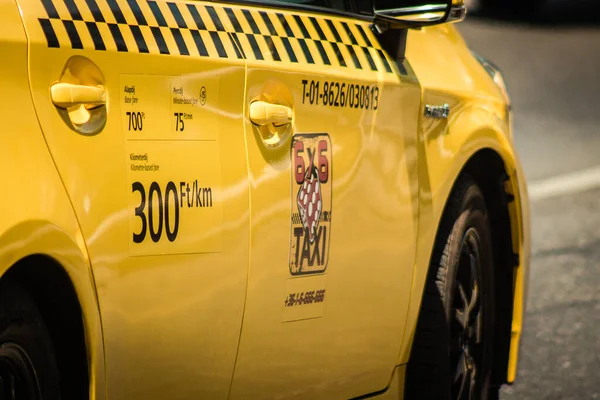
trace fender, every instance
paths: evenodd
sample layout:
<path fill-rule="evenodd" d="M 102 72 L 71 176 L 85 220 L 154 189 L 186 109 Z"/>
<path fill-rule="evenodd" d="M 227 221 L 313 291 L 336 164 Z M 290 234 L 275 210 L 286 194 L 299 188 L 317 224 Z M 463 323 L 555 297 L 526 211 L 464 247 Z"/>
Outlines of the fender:
<path fill-rule="evenodd" d="M 410 303 L 405 332 L 398 364 L 407 363 L 420 307 L 422 293 L 438 226 L 441 220 L 444 209 L 453 187 L 469 160 L 481 150 L 492 150 L 503 160 L 508 178 L 507 191 L 516 197 L 509 207 L 513 240 L 513 251 L 519 255 L 519 265 L 515 282 L 514 308 L 512 325 L 511 348 L 509 359 L 508 381 L 512 382 L 515 376 L 524 305 L 523 300 L 526 294 L 525 284 L 529 262 L 529 212 L 526 187 L 522 169 L 512 146 L 509 125 L 502 116 L 502 105 L 495 102 L 482 102 L 482 99 L 450 99 L 444 94 L 429 92 L 424 95 L 424 103 L 438 103 L 441 97 L 453 103 L 453 111 L 450 120 L 431 122 L 422 118 L 419 154 L 420 205 L 417 250 Z"/>

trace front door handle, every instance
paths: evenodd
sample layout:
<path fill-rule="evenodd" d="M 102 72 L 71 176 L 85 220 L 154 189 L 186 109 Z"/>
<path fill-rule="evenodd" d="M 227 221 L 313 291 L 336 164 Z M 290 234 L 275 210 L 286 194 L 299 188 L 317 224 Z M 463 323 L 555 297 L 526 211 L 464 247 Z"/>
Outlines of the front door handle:
<path fill-rule="evenodd" d="M 106 104 L 106 92 L 103 87 L 95 86 L 78 85 L 67 83 L 55 83 L 50 88 L 52 102 L 56 107 L 66 109 L 83 105 L 92 106 L 100 106 Z"/>
<path fill-rule="evenodd" d="M 292 117 L 293 113 L 291 108 L 284 105 L 274 104 L 262 101 L 255 101 L 250 104 L 249 111 L 249 117 L 252 123 L 261 126 L 270 124 L 277 125 L 281 125 L 290 124 L 292 121 Z"/>

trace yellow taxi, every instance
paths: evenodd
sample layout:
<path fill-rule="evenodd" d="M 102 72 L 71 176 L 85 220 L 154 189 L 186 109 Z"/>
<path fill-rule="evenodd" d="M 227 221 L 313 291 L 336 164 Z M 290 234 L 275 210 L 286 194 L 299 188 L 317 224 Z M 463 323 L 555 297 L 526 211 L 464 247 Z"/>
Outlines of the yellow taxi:
<path fill-rule="evenodd" d="M 402 399 L 494 399 L 501 385 L 515 380 L 529 259 L 529 212 L 524 176 L 512 142 L 510 102 L 499 70 L 471 52 L 452 23 L 464 18 L 465 6 L 458 0 L 235 0 L 219 2 L 184 0 L 0 0 L 1 107 L 0 161 L 2 193 L 0 221 L 0 399 Z"/>

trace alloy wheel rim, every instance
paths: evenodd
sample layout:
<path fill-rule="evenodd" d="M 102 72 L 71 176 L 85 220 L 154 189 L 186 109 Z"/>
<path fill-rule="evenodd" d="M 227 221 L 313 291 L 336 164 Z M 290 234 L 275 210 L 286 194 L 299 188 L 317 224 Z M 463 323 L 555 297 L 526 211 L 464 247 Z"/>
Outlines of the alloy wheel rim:
<path fill-rule="evenodd" d="M 453 296 L 450 334 L 452 371 L 452 399 L 459 400 L 471 400 L 479 398 L 478 390 L 482 376 L 483 318 L 481 295 L 479 237 L 475 228 L 470 228 L 465 234 L 462 241 L 459 260 L 457 269 Z"/>
<path fill-rule="evenodd" d="M 35 368 L 30 358 L 25 350 L 18 344 L 11 342 L 7 342 L 0 345 L 0 400 L 23 400 L 21 399 L 36 400 L 41 399 L 39 385 Z"/>

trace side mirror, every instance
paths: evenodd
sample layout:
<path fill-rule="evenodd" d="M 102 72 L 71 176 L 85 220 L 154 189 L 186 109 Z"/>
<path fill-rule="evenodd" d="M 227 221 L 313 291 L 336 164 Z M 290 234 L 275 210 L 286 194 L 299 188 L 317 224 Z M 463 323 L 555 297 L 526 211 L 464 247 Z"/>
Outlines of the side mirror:
<path fill-rule="evenodd" d="M 463 20 L 466 14 L 466 8 L 463 0 L 374 0 L 373 5 L 376 25 L 383 29 L 396 28 L 404 28 L 419 27 L 447 22 Z"/>

